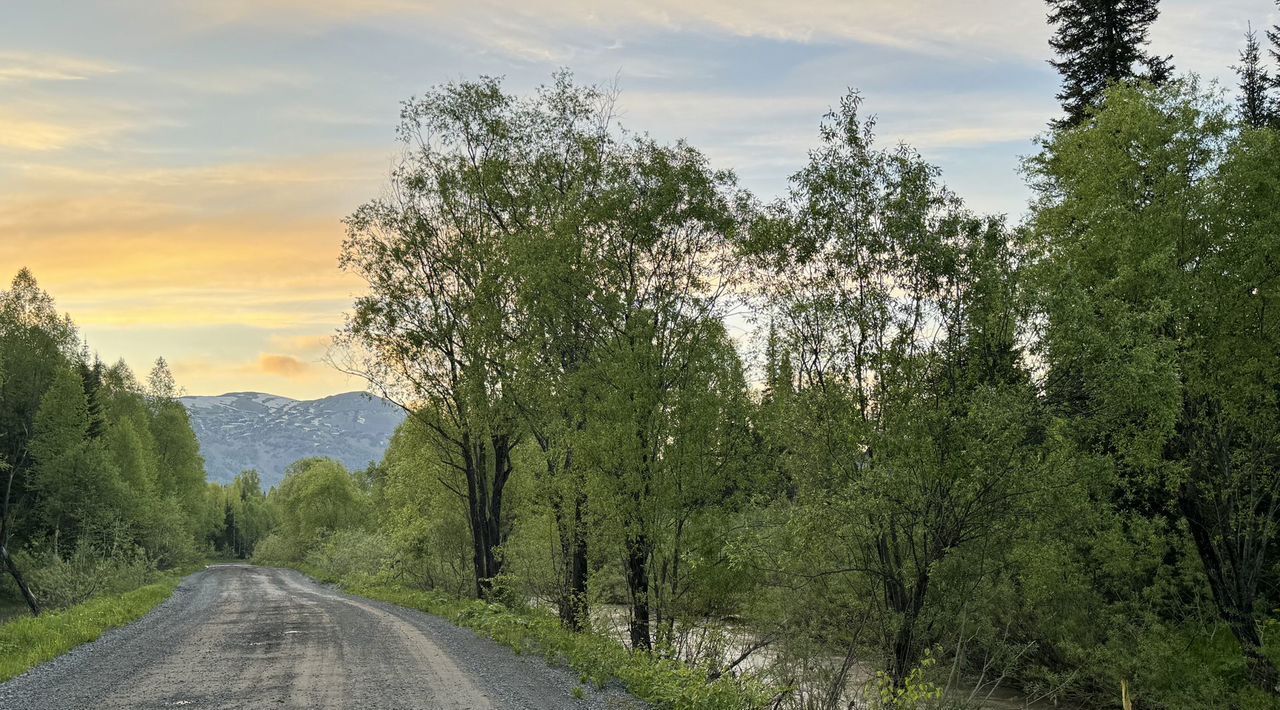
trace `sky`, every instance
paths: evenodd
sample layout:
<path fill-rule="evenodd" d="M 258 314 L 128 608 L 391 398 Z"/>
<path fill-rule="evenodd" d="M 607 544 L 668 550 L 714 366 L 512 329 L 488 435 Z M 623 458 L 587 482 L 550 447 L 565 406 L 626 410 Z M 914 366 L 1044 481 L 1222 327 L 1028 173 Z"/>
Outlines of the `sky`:
<path fill-rule="evenodd" d="M 364 388 L 321 362 L 329 340 L 362 284 L 336 267 L 345 216 L 380 192 L 399 149 L 394 134 L 400 102 L 441 82 L 501 75 L 512 92 L 528 92 L 563 66 L 583 82 L 616 85 L 621 124 L 663 140 L 686 138 L 765 201 L 781 195 L 816 143 L 819 119 L 849 88 L 859 89 L 885 143 L 909 142 L 943 170 L 944 180 L 976 210 L 1022 217 L 1028 196 L 1017 167 L 1057 111 L 1058 76 L 1046 62 L 1050 32 L 1041 0 L 669 0 L 598 3 L 572 0 L 0 0 L 0 280 L 26 266 L 80 326 L 86 341 L 106 362 L 123 358 L 140 372 L 162 355 L 190 395 L 257 390 L 303 399 Z M 1245 27 L 1280 22 L 1272 0 L 1164 0 L 1151 49 L 1174 56 L 1176 68 L 1231 85 Z"/>

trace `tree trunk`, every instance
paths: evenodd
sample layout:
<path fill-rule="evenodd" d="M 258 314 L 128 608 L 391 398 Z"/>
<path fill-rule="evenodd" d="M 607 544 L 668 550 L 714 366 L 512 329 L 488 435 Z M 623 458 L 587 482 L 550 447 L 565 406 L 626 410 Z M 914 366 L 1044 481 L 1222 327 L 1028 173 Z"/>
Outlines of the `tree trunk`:
<path fill-rule="evenodd" d="M 686 521 L 682 516 L 677 521 L 669 561 L 663 561 L 656 586 L 660 591 L 655 600 L 657 608 L 657 634 L 656 641 L 659 647 L 664 649 L 675 646 L 675 623 L 676 605 L 680 590 L 680 564 L 682 552 L 683 533 Z"/>
<path fill-rule="evenodd" d="M 881 565 L 887 606 L 901 619 L 890 650 L 890 677 L 895 688 L 904 688 L 907 678 L 920 662 L 921 648 L 915 632 L 930 582 L 928 567 L 916 572 L 914 580 L 903 579 L 897 546 L 897 535 L 891 532 L 887 535 L 881 535 L 877 542 L 877 556 Z"/>
<path fill-rule="evenodd" d="M 630 622 L 630 637 L 633 650 L 648 651 L 652 649 L 650 622 L 649 589 L 649 573 L 648 569 L 649 547 L 647 536 L 642 533 L 627 541 L 627 578 L 632 604 L 632 610 Z"/>
<path fill-rule="evenodd" d="M 39 605 L 26 583 L 19 570 L 9 553 L 6 545 L 0 543 L 0 554 L 9 573 L 13 578 L 17 584 L 29 608 L 34 616 L 39 616 L 41 612 Z"/>
<path fill-rule="evenodd" d="M 469 525 L 471 529 L 473 546 L 473 568 L 476 597 L 480 599 L 487 599 L 491 588 L 491 583 L 487 574 L 486 538 L 488 529 L 482 509 L 485 496 L 483 480 L 485 464 L 483 447 L 474 452 L 470 435 L 464 431 L 462 438 L 462 447 L 468 488 L 467 495 Z"/>
<path fill-rule="evenodd" d="M 481 508 L 482 493 L 479 489 L 480 481 L 475 462 L 469 451 L 466 460 L 466 472 L 468 487 L 468 519 L 472 534 L 473 550 L 473 567 L 476 598 L 486 600 L 491 588 L 491 583 L 487 574 L 486 540 L 488 527 L 484 519 Z"/>
<path fill-rule="evenodd" d="M 463 434 L 464 461 L 468 487 L 467 491 L 469 522 L 472 534 L 476 597 L 480 599 L 490 599 L 493 593 L 493 580 L 502 573 L 502 563 L 497 551 L 505 541 L 507 531 L 503 528 L 502 509 L 505 486 L 511 473 L 510 445 L 507 435 L 491 436 L 487 444 L 482 444 L 471 450 L 471 437 Z"/>
<path fill-rule="evenodd" d="M 1179 506 L 1186 520 L 1207 577 L 1220 618 L 1225 622 L 1237 640 L 1246 662 L 1248 679 L 1253 685 L 1275 697 L 1280 697 L 1280 672 L 1270 658 L 1263 653 L 1261 637 L 1253 611 L 1254 598 L 1228 577 L 1233 571 L 1224 564 L 1208 528 L 1202 504 L 1189 486 L 1184 485 L 1178 496 Z"/>
<path fill-rule="evenodd" d="M 919 654 L 915 636 L 915 628 L 918 615 L 909 609 L 903 616 L 893 644 L 890 674 L 894 688 L 904 688 L 906 684 L 906 679 L 919 663 Z"/>
<path fill-rule="evenodd" d="M 566 526 L 568 530 L 562 530 L 562 551 L 565 567 L 561 602 L 559 611 L 562 625 L 573 631 L 581 631 L 585 627 L 589 612 L 587 595 L 588 573 L 588 562 L 584 515 L 585 515 L 586 495 L 583 491 L 577 491 L 574 496 L 573 512 L 569 520 L 560 520 L 561 524 Z"/>

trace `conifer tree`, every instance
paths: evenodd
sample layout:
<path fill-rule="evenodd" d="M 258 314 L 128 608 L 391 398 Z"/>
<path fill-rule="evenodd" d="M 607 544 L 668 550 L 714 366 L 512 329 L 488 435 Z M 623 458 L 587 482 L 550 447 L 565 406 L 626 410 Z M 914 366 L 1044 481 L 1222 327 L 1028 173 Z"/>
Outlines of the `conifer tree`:
<path fill-rule="evenodd" d="M 1280 23 L 1265 32 L 1271 45 L 1269 52 L 1273 61 L 1280 63 Z M 1280 106 L 1273 106 L 1271 111 L 1273 122 L 1280 122 Z M 1280 72 L 1275 76 L 1270 78 L 1271 85 L 1275 87 L 1280 87 Z M 1280 8 L 1280 0 L 1276 0 L 1277 7 Z"/>
<path fill-rule="evenodd" d="M 1261 60 L 1261 52 L 1256 32 L 1250 26 L 1245 36 L 1246 40 L 1245 47 L 1240 53 L 1240 65 L 1235 67 L 1239 80 L 1240 95 L 1238 101 L 1241 118 L 1247 125 L 1257 128 L 1270 124 L 1273 119 L 1273 109 L 1270 98 L 1270 91 L 1272 80 Z"/>
<path fill-rule="evenodd" d="M 91 439 L 92 419 L 80 376 L 75 368 L 61 368 L 43 397 L 35 422 L 35 431 L 30 447 L 36 464 L 34 488 L 40 495 L 40 514 L 53 534 L 53 550 L 57 555 L 60 544 L 67 550 L 78 540 L 103 532 L 117 516 L 127 495 L 120 483 L 118 474 L 105 455 L 100 440 Z"/>
<path fill-rule="evenodd" d="M 1058 97 L 1067 115 L 1052 124 L 1058 128 L 1074 127 L 1082 122 L 1089 107 L 1095 103 L 1110 83 L 1137 78 L 1157 84 L 1164 83 L 1172 73 L 1171 57 L 1157 57 L 1145 51 L 1150 27 L 1158 17 L 1158 0 L 1047 0 L 1050 8 L 1048 20 L 1056 29 L 1049 43 L 1059 57 L 1049 62 L 1063 76 L 1063 85 Z"/>

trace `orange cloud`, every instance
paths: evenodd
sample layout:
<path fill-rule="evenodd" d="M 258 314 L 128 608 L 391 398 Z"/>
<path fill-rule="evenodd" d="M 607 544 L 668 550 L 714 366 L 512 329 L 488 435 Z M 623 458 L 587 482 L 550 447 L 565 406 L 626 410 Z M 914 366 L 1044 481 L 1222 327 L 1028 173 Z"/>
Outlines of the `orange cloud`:
<path fill-rule="evenodd" d="M 289 378 L 294 378 L 302 376 L 310 369 L 309 365 L 292 356 L 275 354 L 264 354 L 259 357 L 258 368 L 266 373 Z"/>
<path fill-rule="evenodd" d="M 360 282 L 338 270 L 337 262 L 344 231 L 340 218 L 374 193 L 384 173 L 377 158 L 342 154 L 193 168 L 102 170 L 21 165 L 16 173 L 25 189 L 0 195 L 0 279 L 27 265 L 81 325 L 234 325 L 324 333 L 337 327 Z M 290 354 L 319 354 L 327 345 L 319 334 L 307 342 L 274 343 L 273 347 Z"/>
<path fill-rule="evenodd" d="M 259 391 L 302 399 L 312 399 L 340 392 L 365 388 L 364 382 L 326 366 L 293 358 L 302 369 L 298 374 L 290 375 L 264 367 L 263 359 L 274 357 L 290 358 L 266 352 L 253 361 L 225 360 L 197 357 L 171 359 L 170 365 L 179 384 L 186 394 L 214 395 L 232 391 Z M 129 363 L 136 361 L 146 363 L 145 358 L 132 358 Z"/>
<path fill-rule="evenodd" d="M 295 352 L 314 354 L 323 354 L 333 345 L 333 337 L 329 335 L 318 335 L 288 336 L 274 335 L 269 338 L 272 345 L 279 348 Z"/>

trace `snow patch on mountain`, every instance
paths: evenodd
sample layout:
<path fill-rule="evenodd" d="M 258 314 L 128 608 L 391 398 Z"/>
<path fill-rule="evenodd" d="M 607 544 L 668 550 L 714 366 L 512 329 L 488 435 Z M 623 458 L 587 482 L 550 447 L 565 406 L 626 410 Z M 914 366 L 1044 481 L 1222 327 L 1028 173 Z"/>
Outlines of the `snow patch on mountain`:
<path fill-rule="evenodd" d="M 253 468 L 261 474 L 264 489 L 279 484 L 287 466 L 300 458 L 318 456 L 337 459 L 350 469 L 362 468 L 381 459 L 395 430 L 405 417 L 401 409 L 384 399 L 357 392 L 346 393 L 315 400 L 299 400 L 258 392 L 238 392 L 214 396 L 189 396 L 180 398 L 187 409 L 205 461 L 208 480 L 229 483 L 242 470 Z"/>

